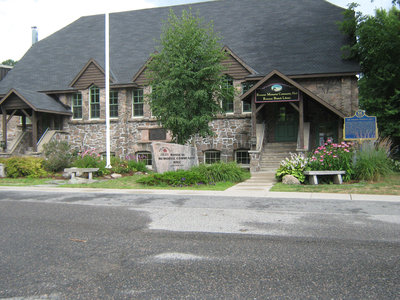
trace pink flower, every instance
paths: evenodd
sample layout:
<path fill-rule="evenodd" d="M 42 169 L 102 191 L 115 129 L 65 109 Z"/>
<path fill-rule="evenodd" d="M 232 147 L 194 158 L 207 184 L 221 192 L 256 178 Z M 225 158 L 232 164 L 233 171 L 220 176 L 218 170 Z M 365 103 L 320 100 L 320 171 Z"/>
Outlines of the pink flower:
<path fill-rule="evenodd" d="M 333 155 L 333 158 L 337 158 L 337 155 Z"/>
<path fill-rule="evenodd" d="M 322 162 L 325 160 L 321 159 L 318 161 Z"/>

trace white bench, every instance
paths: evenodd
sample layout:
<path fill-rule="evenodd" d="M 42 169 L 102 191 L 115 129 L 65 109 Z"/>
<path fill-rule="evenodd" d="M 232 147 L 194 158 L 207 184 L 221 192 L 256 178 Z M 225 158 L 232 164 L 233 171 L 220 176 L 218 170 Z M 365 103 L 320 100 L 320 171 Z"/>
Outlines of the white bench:
<path fill-rule="evenodd" d="M 334 176 L 333 177 L 333 182 L 336 184 L 342 184 L 342 175 L 343 175 L 347 172 L 343 171 L 303 171 L 304 175 L 306 175 L 310 176 L 310 184 L 313 185 L 318 185 L 318 181 L 317 176 L 326 175 Z"/>
<path fill-rule="evenodd" d="M 64 172 L 71 175 L 71 180 L 73 179 L 80 174 L 88 173 L 88 179 L 92 181 L 93 177 L 92 173 L 97 171 L 100 169 L 98 168 L 78 168 L 74 167 L 72 168 L 66 168 L 65 167 Z"/>

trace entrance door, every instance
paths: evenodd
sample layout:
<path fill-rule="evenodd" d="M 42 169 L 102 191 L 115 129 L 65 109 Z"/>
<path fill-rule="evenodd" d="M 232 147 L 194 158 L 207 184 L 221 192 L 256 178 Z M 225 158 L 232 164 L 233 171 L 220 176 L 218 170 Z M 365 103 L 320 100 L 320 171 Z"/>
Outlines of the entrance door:
<path fill-rule="evenodd" d="M 275 125 L 275 142 L 296 142 L 298 135 L 298 113 L 290 104 L 286 103 L 278 104 L 276 114 L 278 115 L 278 119 Z"/>

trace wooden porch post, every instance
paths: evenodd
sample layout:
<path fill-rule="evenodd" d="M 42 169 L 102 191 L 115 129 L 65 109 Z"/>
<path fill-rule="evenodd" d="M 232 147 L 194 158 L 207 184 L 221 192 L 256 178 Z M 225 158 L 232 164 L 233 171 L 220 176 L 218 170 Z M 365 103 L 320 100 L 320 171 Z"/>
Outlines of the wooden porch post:
<path fill-rule="evenodd" d="M 300 138 L 299 145 L 299 149 L 304 150 L 304 103 L 303 94 L 300 90 L 299 93 L 299 140 Z"/>
<path fill-rule="evenodd" d="M 32 119 L 31 117 L 32 123 L 32 144 L 33 152 L 36 152 L 37 150 L 37 142 L 38 132 L 37 119 L 37 115 L 36 111 L 32 111 Z"/>
<path fill-rule="evenodd" d="M 256 128 L 257 118 L 256 113 L 257 115 L 256 109 L 256 105 L 255 101 L 256 97 L 256 93 L 254 92 L 252 96 L 251 103 L 251 112 L 252 110 L 251 119 L 252 125 L 251 140 L 252 148 L 254 148 L 255 149 L 257 140 L 256 135 Z M 253 146 L 254 144 L 255 146 Z"/>
<path fill-rule="evenodd" d="M 22 131 L 25 132 L 26 130 L 26 126 L 27 128 L 26 123 L 26 115 L 22 115 L 21 120 L 22 118 Z"/>
<path fill-rule="evenodd" d="M 5 146 L 4 150 L 8 149 L 7 148 L 7 114 L 6 110 L 3 106 L 1 107 L 2 113 L 2 122 L 3 140 L 5 144 Z"/>

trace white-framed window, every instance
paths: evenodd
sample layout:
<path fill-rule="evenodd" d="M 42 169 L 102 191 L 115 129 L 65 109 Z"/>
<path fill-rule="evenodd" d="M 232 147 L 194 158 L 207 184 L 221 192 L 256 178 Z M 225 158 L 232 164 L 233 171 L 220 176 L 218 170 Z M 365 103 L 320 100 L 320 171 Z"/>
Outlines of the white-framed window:
<path fill-rule="evenodd" d="M 73 94 L 72 99 L 72 107 L 73 119 L 82 119 L 82 95 L 80 92 L 76 92 L 78 93 Z"/>
<path fill-rule="evenodd" d="M 240 149 L 242 150 L 237 150 L 235 153 L 235 160 L 237 164 L 241 164 L 248 165 L 250 164 L 250 158 L 249 151 L 244 149 Z"/>
<path fill-rule="evenodd" d="M 133 90 L 132 99 L 132 116 L 135 117 L 143 117 L 144 115 L 144 100 L 143 89 L 135 89 Z"/>
<path fill-rule="evenodd" d="M 139 151 L 141 152 L 136 152 L 136 159 L 137 161 L 141 161 L 145 162 L 147 166 L 151 166 L 152 164 L 152 153 L 148 151 Z"/>
<path fill-rule="evenodd" d="M 96 85 L 92 85 L 89 90 L 89 94 L 90 114 L 90 119 L 99 119 L 100 117 L 100 90 Z"/>
<path fill-rule="evenodd" d="M 215 163 L 220 162 L 221 158 L 221 152 L 216 150 L 208 150 L 204 152 L 204 162 L 207 164 L 211 164 Z"/>
<path fill-rule="evenodd" d="M 231 114 L 234 113 L 234 97 L 227 97 L 222 100 L 222 108 L 223 112 L 227 114 Z M 226 75 L 225 76 L 224 84 L 223 88 L 227 89 L 232 87 L 233 85 L 233 80 L 230 76 Z"/>
<path fill-rule="evenodd" d="M 116 90 L 111 90 L 110 93 L 109 103 L 110 115 L 111 118 L 118 118 L 118 91 Z"/>

